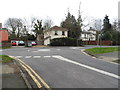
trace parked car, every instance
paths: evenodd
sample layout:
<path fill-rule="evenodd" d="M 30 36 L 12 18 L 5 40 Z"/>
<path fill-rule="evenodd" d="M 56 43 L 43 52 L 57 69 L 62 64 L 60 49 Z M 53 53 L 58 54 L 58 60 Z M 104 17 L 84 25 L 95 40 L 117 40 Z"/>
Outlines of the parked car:
<path fill-rule="evenodd" d="M 19 41 L 18 44 L 20 46 L 24 46 L 25 45 L 24 41 Z"/>
<path fill-rule="evenodd" d="M 32 47 L 33 46 L 38 44 L 34 41 L 30 42 L 32 43 Z"/>
<path fill-rule="evenodd" d="M 16 46 L 17 44 L 17 42 L 12 40 L 11 42 L 12 46 Z"/>

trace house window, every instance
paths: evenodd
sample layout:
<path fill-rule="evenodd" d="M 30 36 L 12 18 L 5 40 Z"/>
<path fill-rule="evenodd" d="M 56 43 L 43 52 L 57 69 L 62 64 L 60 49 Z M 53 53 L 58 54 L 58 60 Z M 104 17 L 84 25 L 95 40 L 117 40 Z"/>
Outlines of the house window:
<path fill-rule="evenodd" d="M 55 31 L 55 35 L 58 35 L 58 33 L 59 32 Z"/>
<path fill-rule="evenodd" d="M 66 32 L 62 31 L 62 35 L 65 35 L 65 33 Z"/>

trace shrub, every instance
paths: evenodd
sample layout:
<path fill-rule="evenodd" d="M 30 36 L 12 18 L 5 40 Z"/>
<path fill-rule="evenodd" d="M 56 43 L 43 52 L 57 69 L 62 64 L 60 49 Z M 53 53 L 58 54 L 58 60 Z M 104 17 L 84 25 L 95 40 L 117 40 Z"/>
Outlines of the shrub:
<path fill-rule="evenodd" d="M 51 40 L 50 42 L 50 46 L 77 46 L 77 39 L 75 39 L 66 37 L 64 38 L 56 38 Z"/>

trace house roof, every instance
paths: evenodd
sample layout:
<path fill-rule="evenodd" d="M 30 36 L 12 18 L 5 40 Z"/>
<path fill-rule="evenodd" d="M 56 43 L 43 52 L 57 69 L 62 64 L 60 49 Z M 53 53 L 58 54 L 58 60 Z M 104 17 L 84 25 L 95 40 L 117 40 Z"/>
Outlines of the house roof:
<path fill-rule="evenodd" d="M 44 32 L 49 31 L 53 31 L 51 30 L 56 31 L 69 31 L 67 29 L 62 27 L 55 26 L 49 29 L 44 31 Z"/>
<path fill-rule="evenodd" d="M 87 31 L 97 31 L 94 29 L 90 29 Z"/>

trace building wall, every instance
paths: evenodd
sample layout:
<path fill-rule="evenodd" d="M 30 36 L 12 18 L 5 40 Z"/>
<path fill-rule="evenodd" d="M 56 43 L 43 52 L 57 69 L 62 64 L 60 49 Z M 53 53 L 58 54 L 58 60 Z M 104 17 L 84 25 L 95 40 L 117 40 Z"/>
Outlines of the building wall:
<path fill-rule="evenodd" d="M 96 35 L 91 33 L 92 34 L 89 34 L 85 33 L 87 34 L 84 33 L 82 34 L 81 35 L 81 39 L 84 41 L 88 40 L 92 41 L 96 40 Z"/>
<path fill-rule="evenodd" d="M 45 32 L 44 34 L 44 38 L 46 38 L 48 39 L 44 40 L 44 45 L 46 45 L 50 44 L 50 39 L 58 38 L 67 37 L 68 37 L 68 32 L 67 31 L 63 31 L 65 32 L 65 35 L 62 35 L 62 31 L 57 31 L 57 34 L 59 35 L 55 35 L 55 31 L 53 30 L 51 31 Z M 47 38 L 48 37 L 50 36 L 50 38 Z"/>
<path fill-rule="evenodd" d="M 55 35 L 55 31 L 52 31 L 51 38 L 52 39 L 57 38 L 68 37 L 67 32 L 68 31 L 64 31 L 65 33 L 65 35 L 62 35 L 62 31 L 57 31 L 57 34 L 59 35 Z"/>
<path fill-rule="evenodd" d="M 3 41 L 8 41 L 8 30 L 0 30 L 0 40 Z"/>

